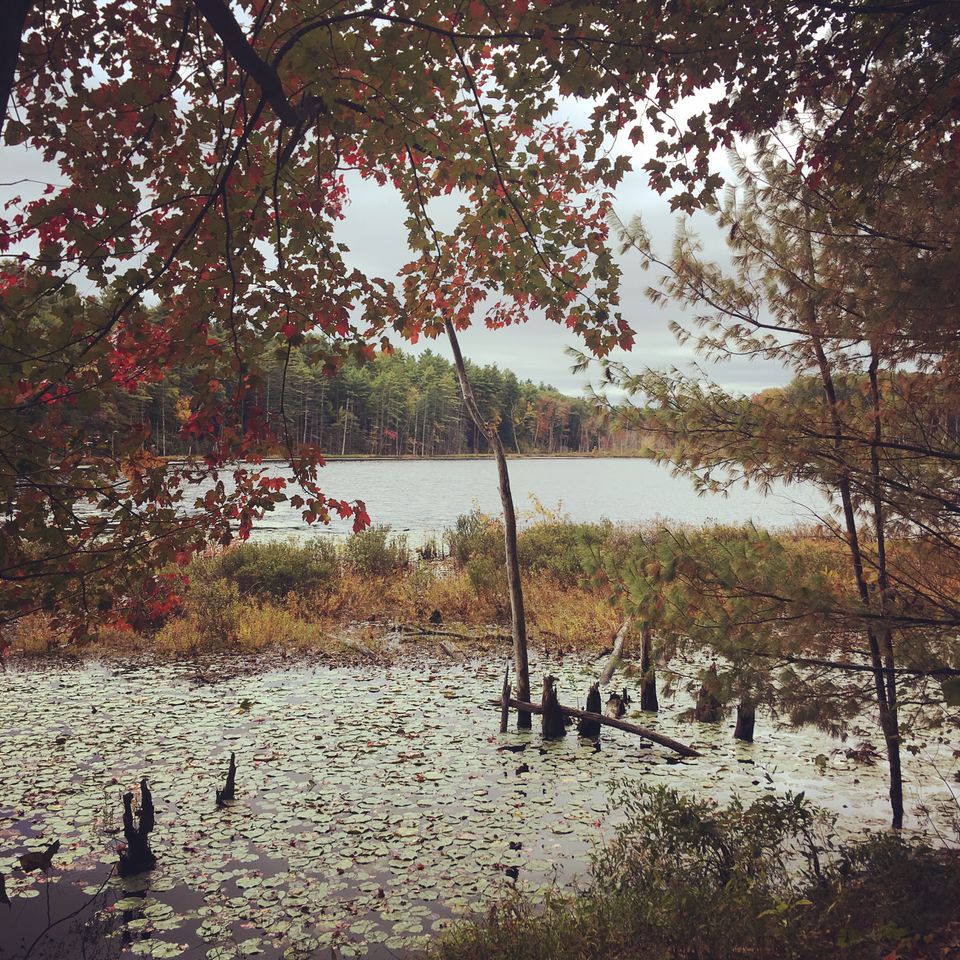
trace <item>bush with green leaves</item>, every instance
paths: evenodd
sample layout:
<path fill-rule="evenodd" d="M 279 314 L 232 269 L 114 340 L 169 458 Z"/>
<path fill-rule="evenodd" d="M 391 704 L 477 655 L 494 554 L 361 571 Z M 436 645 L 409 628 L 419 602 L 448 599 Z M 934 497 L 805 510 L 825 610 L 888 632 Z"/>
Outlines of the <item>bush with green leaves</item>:
<path fill-rule="evenodd" d="M 185 618 L 192 623 L 199 640 L 218 645 L 227 645 L 235 639 L 239 625 L 240 609 L 240 592 L 236 583 L 212 574 L 208 571 L 195 572 L 186 595 L 183 610 Z"/>
<path fill-rule="evenodd" d="M 800 796 L 765 796 L 747 805 L 735 800 L 724 808 L 710 800 L 687 797 L 667 788 L 621 783 L 613 796 L 625 818 L 612 841 L 594 857 L 591 883 L 574 897 L 552 892 L 539 902 L 515 892 L 494 904 L 485 915 L 455 927 L 429 949 L 433 960 L 605 960 L 642 956 L 662 960 L 837 960 L 874 960 L 906 945 L 935 940 L 955 917 L 955 906 L 960 900 L 960 858 L 955 851 L 937 851 L 890 834 L 843 842 L 834 832 L 834 822 Z"/>
<path fill-rule="evenodd" d="M 596 552 L 613 535 L 615 528 L 609 521 L 598 523 L 576 523 L 564 519 L 538 521 L 518 532 L 518 557 L 521 569 L 531 573 L 546 573 L 563 583 L 574 585 L 583 578 L 585 552 Z M 450 556 L 458 566 L 470 572 L 471 564 L 475 569 L 474 579 L 489 579 L 485 573 L 492 564 L 504 564 L 504 535 L 502 521 L 476 511 L 457 517 L 453 527 L 447 530 L 445 536 Z"/>
<path fill-rule="evenodd" d="M 586 575 L 584 560 L 589 551 L 596 550 L 608 540 L 614 528 L 609 521 L 598 523 L 575 523 L 563 520 L 549 520 L 536 523 L 523 529 L 518 536 L 518 551 L 521 568 L 531 573 L 547 573 L 559 582 L 573 586 L 580 582 Z"/>
<path fill-rule="evenodd" d="M 499 558 L 502 564 L 504 553 L 504 537 L 503 526 L 500 520 L 484 514 L 476 509 L 469 513 L 460 515 L 456 519 L 453 527 L 446 530 L 445 537 L 450 557 L 458 567 L 465 568 L 470 560 L 475 557 L 482 557 L 492 560 Z"/>
<path fill-rule="evenodd" d="M 189 572 L 192 578 L 197 575 L 208 579 L 218 577 L 235 584 L 242 595 L 281 599 L 291 592 L 310 593 L 337 580 L 337 551 L 333 541 L 325 537 L 316 537 L 306 542 L 288 541 L 248 542 L 237 545 L 217 555 L 194 561 Z"/>
<path fill-rule="evenodd" d="M 354 534 L 347 539 L 344 548 L 343 555 L 346 565 L 357 573 L 368 575 L 385 575 L 396 569 L 407 567 L 411 559 L 406 537 L 402 535 L 392 535 L 389 526 L 372 526 L 364 531 Z"/>

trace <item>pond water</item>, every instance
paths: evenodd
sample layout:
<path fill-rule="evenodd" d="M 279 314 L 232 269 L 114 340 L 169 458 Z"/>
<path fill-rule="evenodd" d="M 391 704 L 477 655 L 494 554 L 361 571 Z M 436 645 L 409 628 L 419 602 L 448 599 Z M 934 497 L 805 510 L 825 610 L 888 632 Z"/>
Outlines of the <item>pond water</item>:
<path fill-rule="evenodd" d="M 799 521 L 810 521 L 830 511 L 824 496 L 811 486 L 777 484 L 768 494 L 738 485 L 727 494 L 698 495 L 689 479 L 672 476 L 668 467 L 643 458 L 517 458 L 509 462 L 512 488 L 521 523 L 537 517 L 536 503 L 551 511 L 560 511 L 574 521 L 595 521 L 605 518 L 630 525 L 657 519 L 695 524 L 710 522 L 735 523 L 751 521 L 766 527 L 784 527 Z M 496 466 L 492 459 L 451 460 L 398 460 L 330 461 L 321 472 L 321 484 L 325 492 L 342 499 L 364 499 L 373 522 L 412 533 L 412 539 L 450 527 L 457 516 L 476 508 L 497 516 L 500 512 Z M 282 506 L 258 524 L 254 537 L 273 537 L 309 532 L 298 512 Z M 344 535 L 352 529 L 349 521 L 336 521 L 328 528 L 317 527 L 312 530 Z M 278 476 L 283 472 L 281 463 L 271 468 Z"/>
<path fill-rule="evenodd" d="M 600 748 L 573 735 L 545 745 L 537 734 L 497 734 L 498 711 L 485 703 L 499 691 L 503 662 L 347 667 L 270 664 L 252 674 L 250 660 L 198 663 L 131 662 L 44 669 L 13 667 L 0 675 L 0 860 L 11 905 L 0 907 L 0 958 L 182 957 L 191 960 L 328 956 L 333 945 L 342 956 L 396 957 L 414 949 L 452 920 L 514 886 L 534 892 L 550 885 L 570 886 L 588 873 L 590 850 L 610 836 L 618 817 L 609 800 L 611 782 L 624 777 L 724 800 L 734 793 L 747 801 L 770 792 L 800 791 L 837 814 L 845 831 L 883 830 L 888 821 L 884 765 L 859 765 L 839 751 L 841 744 L 812 729 L 791 730 L 759 716 L 756 744 L 733 742 L 730 723 L 694 726 L 681 718 L 690 701 L 680 694 L 642 722 L 700 749 L 701 758 L 682 761 L 664 749 L 623 732 L 605 729 Z M 153 846 L 160 863 L 151 874 L 120 881 L 111 875 L 120 839 L 121 793 L 148 777 L 158 812 Z M 947 789 L 935 770 L 953 776 L 955 743 L 944 741 L 907 760 L 906 789 L 911 825 L 946 829 Z M 597 664 L 570 658 L 534 666 L 558 675 L 561 701 L 580 704 Z M 213 804 L 232 750 L 239 762 L 237 801 L 221 811 Z M 20 855 L 61 841 L 47 876 L 18 870 Z M 875 726 L 867 720 L 849 736 L 878 741 Z"/>

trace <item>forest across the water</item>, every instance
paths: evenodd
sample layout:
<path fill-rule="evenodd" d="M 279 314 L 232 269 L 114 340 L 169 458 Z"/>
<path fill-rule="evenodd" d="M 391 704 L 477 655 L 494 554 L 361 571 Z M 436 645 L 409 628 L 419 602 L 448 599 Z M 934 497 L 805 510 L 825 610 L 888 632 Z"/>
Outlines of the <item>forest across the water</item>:
<path fill-rule="evenodd" d="M 350 356 L 334 369 L 315 358 L 324 345 L 316 338 L 300 347 L 286 348 L 276 343 L 269 351 L 260 382 L 246 400 L 246 416 L 278 422 L 285 418 L 292 444 L 321 446 L 329 455 L 438 457 L 489 453 L 490 445 L 469 415 L 461 398 L 453 364 L 430 349 L 419 355 L 399 350 L 362 363 Z M 480 411 L 489 422 L 497 424 L 503 446 L 517 454 L 635 454 L 644 447 L 645 432 L 612 417 L 586 398 L 569 396 L 547 384 L 537 384 L 495 364 L 478 365 L 466 363 Z M 204 452 L 210 441 L 182 429 L 191 416 L 191 399 L 197 391 L 196 370 L 184 368 L 170 370 L 161 381 L 142 381 L 136 388 L 83 415 L 84 426 L 103 443 L 139 424 L 147 448 L 160 456 L 181 456 Z M 215 388 L 226 397 L 231 387 L 224 383 Z"/>

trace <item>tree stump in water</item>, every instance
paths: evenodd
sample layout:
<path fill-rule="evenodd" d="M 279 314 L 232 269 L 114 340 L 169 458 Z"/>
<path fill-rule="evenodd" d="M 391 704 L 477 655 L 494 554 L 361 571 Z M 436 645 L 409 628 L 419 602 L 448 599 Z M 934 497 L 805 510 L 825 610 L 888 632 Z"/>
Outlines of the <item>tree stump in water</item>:
<path fill-rule="evenodd" d="M 509 663 L 506 668 L 501 695 L 501 712 L 500 733 L 506 733 L 508 728 L 509 716 L 509 704 L 511 691 L 511 687 L 509 681 Z"/>
<path fill-rule="evenodd" d="M 585 708 L 587 712 L 599 714 L 601 711 L 601 697 L 598 683 L 593 683 L 590 688 L 586 700 L 586 706 Z M 583 737 L 594 738 L 599 736 L 601 728 L 601 724 L 595 720 L 586 718 L 582 718 L 579 723 L 578 734 Z"/>
<path fill-rule="evenodd" d="M 235 753 L 231 751 L 227 776 L 224 788 L 216 790 L 216 803 L 217 807 L 223 807 L 229 802 L 233 801 L 235 797 L 236 766 Z"/>
<path fill-rule="evenodd" d="M 714 723 L 720 722 L 723 714 L 723 706 L 717 695 L 719 684 L 715 665 L 711 665 L 698 694 L 694 715 L 695 720 L 699 722 Z"/>
<path fill-rule="evenodd" d="M 754 738 L 755 718 L 755 714 L 756 710 L 755 706 L 751 701 L 744 699 L 738 704 L 736 725 L 734 733 L 734 738 L 743 742 L 752 743 Z"/>
<path fill-rule="evenodd" d="M 627 708 L 632 702 L 625 686 L 620 694 L 614 693 L 610 694 L 604 709 L 604 715 L 614 719 L 619 719 L 626 715 Z"/>
<path fill-rule="evenodd" d="M 124 877 L 152 870 L 156 865 L 156 858 L 149 846 L 149 835 L 155 826 L 155 815 L 152 797 L 146 779 L 142 779 L 140 784 L 141 794 L 140 807 L 134 815 L 133 806 L 134 793 L 130 792 L 123 795 L 124 812 L 123 817 L 124 836 L 126 841 L 126 849 L 120 853 L 119 864 L 119 876 Z M 134 822 L 135 815 L 138 822 L 135 827 Z"/>
<path fill-rule="evenodd" d="M 640 710 L 650 712 L 658 712 L 659 706 L 656 685 L 656 675 L 651 653 L 651 634 L 649 628 L 644 628 L 642 636 L 641 661 L 640 700 Z"/>
<path fill-rule="evenodd" d="M 564 736 L 566 732 L 566 724 L 564 715 L 560 709 L 556 689 L 556 678 L 549 675 L 544 677 L 542 701 L 542 734 L 544 739 L 556 739 Z"/>

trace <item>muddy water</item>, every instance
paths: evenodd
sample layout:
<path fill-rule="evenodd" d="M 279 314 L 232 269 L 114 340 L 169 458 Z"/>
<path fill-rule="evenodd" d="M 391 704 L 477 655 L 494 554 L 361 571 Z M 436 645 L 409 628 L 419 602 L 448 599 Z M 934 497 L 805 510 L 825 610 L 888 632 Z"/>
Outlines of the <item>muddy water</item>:
<path fill-rule="evenodd" d="M 514 886 L 530 891 L 573 884 L 588 875 L 590 850 L 610 836 L 618 817 L 609 807 L 610 783 L 625 777 L 719 798 L 800 791 L 838 814 L 843 831 L 883 829 L 886 823 L 885 767 L 855 764 L 822 732 L 781 728 L 760 716 L 757 742 L 749 747 L 731 741 L 731 724 L 693 726 L 681 720 L 682 696 L 647 723 L 704 751 L 702 759 L 679 762 L 668 752 L 620 731 L 605 731 L 600 749 L 573 736 L 544 746 L 536 733 L 497 735 L 497 711 L 484 703 L 499 692 L 502 663 L 412 664 L 387 668 L 268 667 L 251 674 L 249 660 L 212 663 L 96 665 L 52 670 L 11 669 L 0 675 L 0 861 L 12 905 L 0 907 L 0 958 L 178 957 L 215 959 L 327 956 L 333 944 L 343 956 L 391 957 L 416 947 L 459 915 Z M 151 875 L 123 881 L 111 876 L 120 837 L 121 794 L 142 776 L 149 778 L 158 812 L 153 844 L 160 864 Z M 952 776 L 955 744 L 944 742 L 909 759 L 907 793 L 912 825 L 949 829 L 940 805 L 949 795 L 936 771 Z M 560 679 L 561 700 L 580 703 L 596 665 L 569 660 L 547 665 Z M 18 856 L 58 839 L 62 845 L 47 876 L 17 870 Z M 213 804 L 232 749 L 239 760 L 238 799 L 224 811 Z M 866 720 L 862 730 L 850 729 L 851 741 L 879 738 Z"/>

